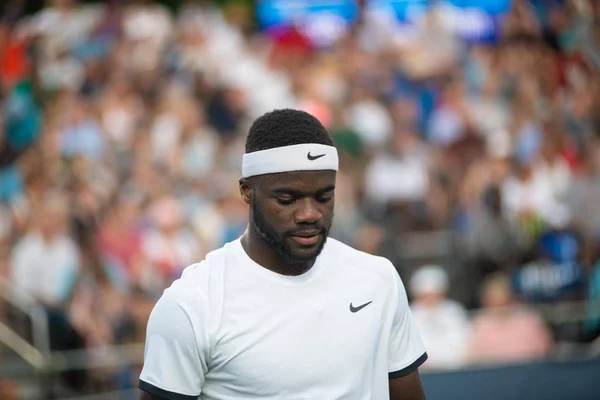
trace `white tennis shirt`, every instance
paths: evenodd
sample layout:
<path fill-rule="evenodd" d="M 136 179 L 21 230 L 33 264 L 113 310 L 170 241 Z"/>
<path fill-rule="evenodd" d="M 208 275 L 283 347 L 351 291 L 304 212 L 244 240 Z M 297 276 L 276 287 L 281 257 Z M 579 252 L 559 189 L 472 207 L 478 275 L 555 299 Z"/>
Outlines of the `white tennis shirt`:
<path fill-rule="evenodd" d="M 140 389 L 170 399 L 239 400 L 243 399 L 302 400 L 316 399 L 381 400 L 389 399 L 388 379 L 405 375 L 417 369 L 427 358 L 423 343 L 413 321 L 404 287 L 398 274 L 389 260 L 360 252 L 330 237 L 311 270 L 300 276 L 284 276 L 263 268 L 250 259 L 238 239 L 208 254 L 204 261 L 187 267 L 182 276 L 167 289 L 154 307 L 148 322 L 144 364 L 139 383 Z"/>

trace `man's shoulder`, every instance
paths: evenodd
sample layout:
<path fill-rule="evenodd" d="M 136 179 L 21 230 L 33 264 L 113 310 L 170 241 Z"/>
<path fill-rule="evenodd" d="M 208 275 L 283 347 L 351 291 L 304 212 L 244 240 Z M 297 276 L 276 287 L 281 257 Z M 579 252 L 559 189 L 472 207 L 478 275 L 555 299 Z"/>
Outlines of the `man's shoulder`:
<path fill-rule="evenodd" d="M 374 274 L 379 276 L 384 280 L 389 281 L 393 274 L 397 274 L 395 267 L 389 259 L 385 257 L 367 253 L 350 246 L 338 240 L 332 238 L 328 238 L 327 247 L 327 256 L 346 268 L 363 271 L 370 274 Z"/>
<path fill-rule="evenodd" d="M 186 267 L 183 271 L 181 279 L 196 279 L 204 277 L 204 278 L 208 277 L 211 273 L 222 271 L 227 264 L 231 256 L 234 253 L 235 241 L 227 243 L 221 247 L 208 252 L 203 259 Z"/>
<path fill-rule="evenodd" d="M 182 298 L 189 298 L 192 293 L 196 297 L 202 297 L 206 296 L 210 293 L 214 294 L 218 292 L 217 288 L 221 286 L 225 270 L 232 251 L 232 243 L 228 243 L 223 246 L 210 252 L 201 260 L 186 267 L 179 278 L 175 280 L 165 292 L 172 296 Z M 208 301 L 208 297 L 204 300 Z"/>

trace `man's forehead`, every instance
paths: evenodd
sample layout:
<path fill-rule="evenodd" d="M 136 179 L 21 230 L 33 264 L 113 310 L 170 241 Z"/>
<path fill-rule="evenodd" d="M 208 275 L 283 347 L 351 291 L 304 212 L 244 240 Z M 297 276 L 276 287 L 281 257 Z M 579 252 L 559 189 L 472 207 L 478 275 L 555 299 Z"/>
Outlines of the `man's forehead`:
<path fill-rule="evenodd" d="M 335 184 L 336 172 L 327 170 L 297 171 L 263 175 L 260 180 L 260 184 L 268 188 L 282 187 L 291 188 L 302 188 L 305 190 L 309 188 L 314 188 L 314 190 L 318 190 L 324 187 Z"/>

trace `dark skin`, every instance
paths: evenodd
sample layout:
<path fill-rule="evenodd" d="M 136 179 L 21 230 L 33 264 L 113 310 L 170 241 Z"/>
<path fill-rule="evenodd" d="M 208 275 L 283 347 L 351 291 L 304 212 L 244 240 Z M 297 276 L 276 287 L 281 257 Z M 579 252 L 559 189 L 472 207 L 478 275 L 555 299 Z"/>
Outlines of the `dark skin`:
<path fill-rule="evenodd" d="M 427 400 L 423 389 L 419 372 L 418 369 L 405 376 L 399 378 L 389 379 L 389 386 L 390 400 Z"/>
<path fill-rule="evenodd" d="M 240 191 L 242 199 L 250 206 L 249 215 L 249 228 L 242 239 L 243 248 L 253 260 L 265 268 L 282 275 L 299 275 L 308 271 L 314 263 L 324 244 L 333 219 L 334 203 L 335 171 L 302 171 L 267 175 L 240 180 Z M 302 241 L 312 241 L 315 243 L 302 243 Z"/>
<path fill-rule="evenodd" d="M 166 398 L 157 396 L 146 392 L 142 392 L 142 394 L 140 398 L 142 400 L 167 400 Z"/>
<path fill-rule="evenodd" d="M 268 175 L 239 180 L 239 186 L 242 199 L 249 205 L 249 227 L 242 239 L 242 244 L 249 257 L 265 268 L 282 275 L 300 275 L 310 270 L 323 247 L 333 220 L 334 210 L 334 194 L 336 173 L 332 171 L 304 171 Z M 405 376 L 389 380 L 390 400 L 426 400 L 418 370 Z M 167 400 L 160 397 L 144 393 L 141 400 Z"/>

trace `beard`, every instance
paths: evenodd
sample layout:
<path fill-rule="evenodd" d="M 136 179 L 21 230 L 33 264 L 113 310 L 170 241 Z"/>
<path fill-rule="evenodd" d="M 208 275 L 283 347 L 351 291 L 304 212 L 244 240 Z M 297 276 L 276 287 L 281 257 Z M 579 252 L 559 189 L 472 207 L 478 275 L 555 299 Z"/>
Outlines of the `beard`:
<path fill-rule="evenodd" d="M 289 245 L 286 239 L 294 233 L 288 232 L 281 233 L 270 223 L 266 219 L 264 214 L 260 211 L 256 201 L 256 196 L 253 196 L 252 213 L 255 230 L 263 240 L 274 252 L 280 256 L 285 263 L 290 264 L 303 264 L 316 258 L 322 251 L 327 239 L 330 227 L 319 224 L 314 228 L 321 229 L 323 238 L 318 247 L 313 251 L 309 253 L 299 253 L 294 251 Z"/>

